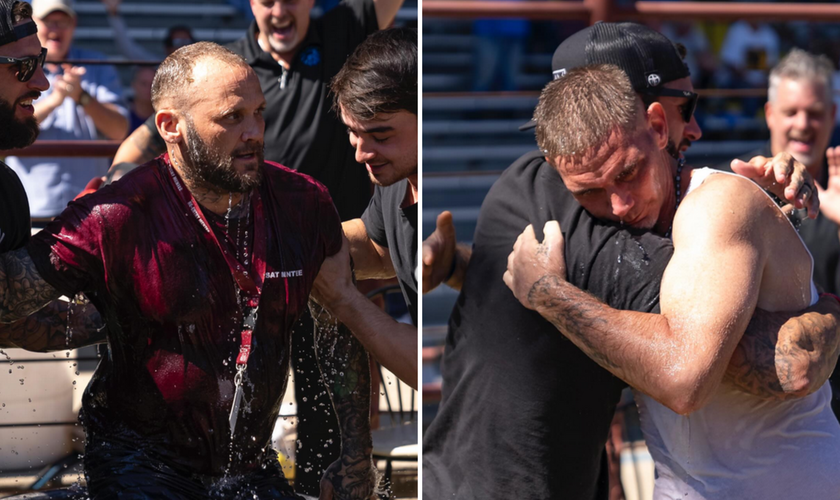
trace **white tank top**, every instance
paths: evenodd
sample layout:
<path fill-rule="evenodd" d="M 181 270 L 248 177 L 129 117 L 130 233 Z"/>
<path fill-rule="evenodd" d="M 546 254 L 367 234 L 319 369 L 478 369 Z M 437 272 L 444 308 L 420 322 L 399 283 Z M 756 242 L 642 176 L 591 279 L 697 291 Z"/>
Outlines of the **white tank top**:
<path fill-rule="evenodd" d="M 743 500 L 840 499 L 840 426 L 830 407 L 831 389 L 828 382 L 814 393 L 803 398 L 787 401 L 768 401 L 743 393 L 723 383 L 706 406 L 687 416 L 681 416 L 642 393 L 634 391 L 646 443 L 656 464 L 655 499 L 706 500 Z M 694 170 L 688 192 L 700 185 L 713 173 L 736 175 L 705 168 Z M 811 288 L 811 305 L 818 300 L 818 293 L 812 279 Z"/>

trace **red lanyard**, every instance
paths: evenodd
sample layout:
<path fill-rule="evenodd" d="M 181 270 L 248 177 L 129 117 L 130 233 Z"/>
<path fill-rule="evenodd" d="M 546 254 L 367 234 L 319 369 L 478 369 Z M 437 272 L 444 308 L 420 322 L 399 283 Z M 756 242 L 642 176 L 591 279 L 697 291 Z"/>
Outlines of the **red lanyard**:
<path fill-rule="evenodd" d="M 254 205 L 254 248 L 252 256 L 254 275 L 250 276 L 248 272 L 232 254 L 221 245 L 190 191 L 185 187 L 174 168 L 170 164 L 169 155 L 165 154 L 163 158 L 171 180 L 181 200 L 200 224 L 205 233 L 205 238 L 211 241 L 223 254 L 232 276 L 239 289 L 247 296 L 247 304 L 249 311 L 244 313 L 241 337 L 240 352 L 236 359 L 237 371 L 237 376 L 241 378 L 241 372 L 245 369 L 251 350 L 251 342 L 265 276 L 266 264 L 265 258 L 266 250 L 265 222 L 262 202 L 257 189 L 252 192 L 252 198 Z"/>

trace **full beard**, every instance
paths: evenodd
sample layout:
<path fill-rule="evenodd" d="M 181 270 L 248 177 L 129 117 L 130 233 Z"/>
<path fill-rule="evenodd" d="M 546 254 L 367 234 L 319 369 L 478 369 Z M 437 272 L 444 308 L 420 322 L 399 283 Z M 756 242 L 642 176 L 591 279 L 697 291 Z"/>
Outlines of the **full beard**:
<path fill-rule="evenodd" d="M 188 149 L 184 158 L 184 175 L 186 179 L 196 184 L 215 191 L 239 193 L 246 193 L 259 186 L 262 179 L 262 171 L 260 167 L 264 161 L 264 146 L 263 142 L 246 145 L 238 148 L 228 155 L 222 153 L 203 140 L 195 130 L 190 122 L 187 128 L 187 143 Z M 233 164 L 234 157 L 243 154 L 254 154 L 258 167 L 255 171 L 248 173 L 239 173 Z"/>
<path fill-rule="evenodd" d="M 33 143 L 39 134 L 39 126 L 33 115 L 21 121 L 15 119 L 15 112 L 16 104 L 6 102 L 0 98 L 0 150 L 7 150 L 27 147 Z"/>

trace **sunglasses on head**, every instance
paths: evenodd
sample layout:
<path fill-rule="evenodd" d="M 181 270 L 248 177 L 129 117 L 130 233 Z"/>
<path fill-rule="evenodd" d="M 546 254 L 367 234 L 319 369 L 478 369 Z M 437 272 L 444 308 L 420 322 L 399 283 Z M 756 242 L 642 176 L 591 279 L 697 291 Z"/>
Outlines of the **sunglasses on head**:
<path fill-rule="evenodd" d="M 687 103 L 682 108 L 682 117 L 685 123 L 689 123 L 691 120 L 695 112 L 698 100 L 698 94 L 690 91 L 662 88 L 648 94 L 654 96 L 679 97 L 688 99 Z"/>
<path fill-rule="evenodd" d="M 39 56 L 30 56 L 22 58 L 16 58 L 0 56 L 0 64 L 7 64 L 16 65 L 16 71 L 17 79 L 21 82 L 26 82 L 30 80 L 39 66 L 43 68 L 48 49 L 42 47 Z"/>

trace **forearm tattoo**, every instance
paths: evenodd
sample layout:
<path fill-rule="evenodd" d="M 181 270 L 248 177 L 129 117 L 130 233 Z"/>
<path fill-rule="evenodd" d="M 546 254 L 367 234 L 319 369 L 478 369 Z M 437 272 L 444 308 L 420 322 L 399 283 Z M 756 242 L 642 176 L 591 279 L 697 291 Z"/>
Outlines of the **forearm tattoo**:
<path fill-rule="evenodd" d="M 28 316 L 61 295 L 58 291 L 41 278 L 25 248 L 0 254 L 0 323 L 10 323 Z"/>
<path fill-rule="evenodd" d="M 816 313 L 790 319 L 785 314 L 756 311 L 727 368 L 725 381 L 742 391 L 766 399 L 786 400 L 802 396 L 802 377 L 807 377 L 809 381 L 825 381 L 835 366 L 836 351 L 822 342 L 821 333 L 832 330 L 824 317 Z"/>
<path fill-rule="evenodd" d="M 607 325 L 604 315 L 606 306 L 593 296 L 575 287 L 557 275 L 546 275 L 533 284 L 528 296 L 529 303 L 595 362 L 611 371 L 621 368 L 617 362 L 598 351 L 592 338 L 599 336 Z"/>
<path fill-rule="evenodd" d="M 92 304 L 73 304 L 57 299 L 28 317 L 7 325 L 0 323 L 0 348 L 21 348 L 31 351 L 44 352 L 73 349 L 104 342 L 106 337 L 99 313 Z"/>
<path fill-rule="evenodd" d="M 316 357 L 340 424 L 342 449 L 340 469 L 328 468 L 327 476 L 333 486 L 336 499 L 363 499 L 370 498 L 376 486 L 376 474 L 371 457 L 373 448 L 370 427 L 370 367 L 368 355 L 361 344 L 345 326 L 339 323 L 322 307 L 310 299 L 309 306 L 315 325 Z"/>

